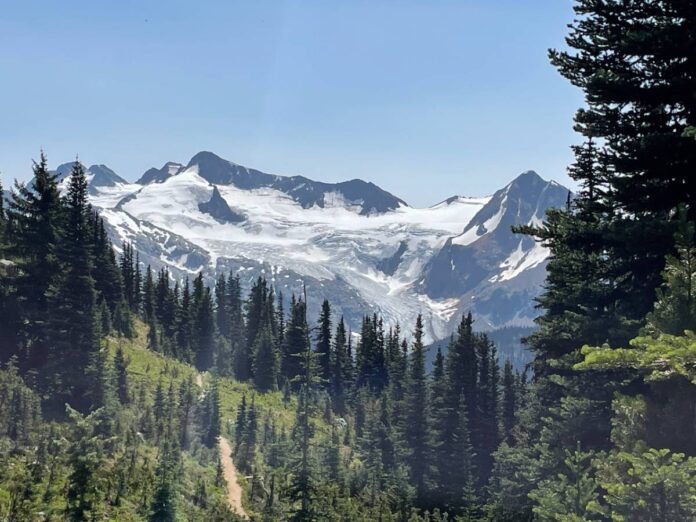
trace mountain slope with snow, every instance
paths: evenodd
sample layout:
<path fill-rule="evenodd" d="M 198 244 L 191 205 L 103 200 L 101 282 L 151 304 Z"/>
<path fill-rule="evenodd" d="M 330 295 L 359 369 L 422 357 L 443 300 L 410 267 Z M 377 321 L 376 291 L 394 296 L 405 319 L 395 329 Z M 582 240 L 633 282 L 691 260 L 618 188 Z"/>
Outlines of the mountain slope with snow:
<path fill-rule="evenodd" d="M 380 312 L 388 323 L 400 323 L 409 329 L 418 313 L 423 314 L 429 340 L 449 336 L 460 314 L 471 309 L 480 319 L 479 328 L 495 328 L 507 325 L 529 325 L 534 315 L 532 301 L 543 281 L 547 252 L 532 240 L 511 234 L 510 225 L 540 222 L 547 207 L 564 203 L 568 190 L 527 172 L 490 197 L 471 198 L 455 196 L 429 208 L 415 208 L 376 186 L 359 180 L 335 184 L 315 182 L 306 178 L 274 176 L 231 163 L 205 151 L 194 156 L 186 166 L 169 162 L 161 169 L 150 169 L 136 184 L 119 181 L 90 187 L 92 205 L 99 208 L 115 245 L 127 240 L 133 243 L 143 264 L 151 264 L 155 270 L 166 265 L 175 278 L 189 277 L 202 270 L 210 282 L 219 272 L 239 272 L 245 285 L 264 274 L 287 297 L 306 285 L 313 317 L 324 297 L 331 299 L 337 314 L 343 314 L 355 330 L 363 313 Z"/>

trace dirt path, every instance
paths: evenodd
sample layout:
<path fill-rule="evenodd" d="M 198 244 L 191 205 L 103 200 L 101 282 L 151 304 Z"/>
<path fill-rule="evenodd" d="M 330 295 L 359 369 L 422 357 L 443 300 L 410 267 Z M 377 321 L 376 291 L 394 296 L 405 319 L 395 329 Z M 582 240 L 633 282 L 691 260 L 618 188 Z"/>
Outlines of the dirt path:
<path fill-rule="evenodd" d="M 242 491 L 237 479 L 237 471 L 231 457 L 231 449 L 229 441 L 223 437 L 219 437 L 219 446 L 220 458 L 222 465 L 225 479 L 227 483 L 228 502 L 232 510 L 246 519 L 247 515 L 242 505 Z"/>
<path fill-rule="evenodd" d="M 242 505 L 242 490 L 237 479 L 238 475 L 231 456 L 232 451 L 229 441 L 223 437 L 219 437 L 218 442 L 220 459 L 223 469 L 224 478 L 227 484 L 227 497 L 230 508 L 236 513 L 245 518 L 249 518 Z M 199 388 L 203 388 L 203 375 L 199 372 L 196 376 L 196 383 Z"/>

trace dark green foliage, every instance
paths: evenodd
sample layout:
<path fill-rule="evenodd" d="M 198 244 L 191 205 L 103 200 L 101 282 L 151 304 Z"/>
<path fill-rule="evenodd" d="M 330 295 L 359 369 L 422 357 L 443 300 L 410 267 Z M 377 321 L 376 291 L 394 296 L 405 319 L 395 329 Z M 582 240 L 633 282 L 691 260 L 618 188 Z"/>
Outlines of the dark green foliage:
<path fill-rule="evenodd" d="M 65 217 L 64 236 L 58 251 L 67 268 L 55 282 L 49 303 L 52 309 L 48 323 L 50 335 L 48 361 L 48 372 L 54 377 L 56 408 L 60 408 L 63 402 L 68 402 L 79 411 L 86 412 L 90 405 L 87 397 L 89 390 L 98 383 L 85 380 L 85 370 L 99 352 L 99 320 L 97 316 L 96 295 L 92 274 L 93 264 L 91 243 L 92 235 L 89 226 L 90 209 L 87 199 L 87 181 L 81 164 L 77 161 L 72 168 L 65 200 Z"/>
<path fill-rule="evenodd" d="M 10 359 L 5 368 L 0 370 L 0 426 L 2 426 L 2 435 L 18 443 L 27 444 L 34 440 L 41 422 L 40 413 L 40 401 L 38 395 L 25 385 L 17 371 L 16 359 Z"/>
<path fill-rule="evenodd" d="M 212 447 L 216 445 L 221 432 L 220 401 L 219 390 L 217 381 L 214 381 L 212 386 L 205 400 L 205 413 L 204 436 L 204 442 L 208 447 Z"/>
<path fill-rule="evenodd" d="M 328 300 L 324 299 L 321 309 L 316 330 L 316 353 L 320 356 L 318 361 L 319 375 L 327 389 L 331 389 L 332 366 L 334 355 L 332 351 L 331 314 L 331 308 Z"/>
<path fill-rule="evenodd" d="M 356 351 L 356 375 L 355 377 L 357 386 L 366 386 L 371 389 L 376 391 L 380 391 L 386 386 L 388 381 L 385 354 L 385 347 L 384 328 L 382 319 L 376 315 L 364 317 L 362 322 L 361 335 Z"/>
<path fill-rule="evenodd" d="M 311 441 L 314 436 L 315 429 L 310 417 L 311 411 L 309 400 L 309 388 L 303 384 L 299 389 L 295 426 L 293 427 L 292 438 L 295 448 L 291 466 L 292 474 L 292 480 L 288 495 L 289 499 L 294 505 L 290 520 L 303 521 L 316 519 L 318 515 L 316 505 L 317 488 L 313 458 L 311 454 Z"/>
<path fill-rule="evenodd" d="M 202 275 L 200 272 L 194 283 L 194 288 L 192 296 L 191 312 L 192 322 L 192 346 L 195 356 L 195 363 L 197 368 L 202 371 L 211 368 L 213 364 L 214 348 L 214 336 L 215 330 L 213 304 L 210 289 L 204 286 Z"/>
<path fill-rule="evenodd" d="M 114 360 L 115 388 L 118 399 L 122 404 L 126 404 L 130 402 L 127 369 L 127 363 L 120 345 L 116 352 Z"/>
<path fill-rule="evenodd" d="M 511 444 L 513 440 L 513 429 L 515 425 L 515 414 L 518 404 L 518 392 L 517 385 L 511 362 L 507 359 L 504 366 L 502 385 L 501 423 L 501 435 L 504 442 Z"/>
<path fill-rule="evenodd" d="M 128 338 L 132 338 L 134 334 L 133 325 L 133 320 L 131 312 L 125 299 L 122 298 L 116 305 L 113 314 L 112 325 L 117 334 Z"/>
<path fill-rule="evenodd" d="M 309 339 L 309 333 L 306 316 L 306 303 L 301 299 L 297 300 L 293 294 L 291 301 L 290 318 L 286 326 L 286 330 L 282 348 L 282 364 L 281 369 L 282 375 L 292 383 L 295 389 L 299 389 L 297 383 L 302 373 L 302 357 L 310 350 Z"/>
<path fill-rule="evenodd" d="M 100 489 L 94 478 L 101 461 L 102 450 L 104 441 L 98 434 L 99 411 L 97 411 L 87 416 L 83 416 L 68 407 L 68 412 L 74 424 L 71 435 L 67 456 L 71 471 L 68 478 L 67 499 L 67 510 L 71 521 L 89 521 L 93 515 L 99 501 Z"/>
<path fill-rule="evenodd" d="M 177 472 L 179 466 L 180 452 L 175 442 L 167 441 L 160 450 L 160 454 L 157 472 L 158 482 L 157 488 L 155 492 L 150 510 L 150 515 L 148 520 L 151 522 L 175 522 L 177 511 L 177 494 L 176 492 Z"/>
<path fill-rule="evenodd" d="M 122 294 L 122 281 L 121 274 L 112 245 L 108 237 L 105 229 L 103 220 L 96 212 L 92 212 L 90 218 L 90 226 L 93 236 L 92 242 L 94 265 L 96 269 L 92 272 L 95 280 L 95 288 L 99 296 L 101 296 L 101 301 L 111 311 L 119 301 Z"/>
<path fill-rule="evenodd" d="M 423 332 L 422 318 L 419 314 L 416 322 L 409 367 L 406 399 L 407 409 L 404 433 L 408 454 L 406 458 L 410 471 L 412 483 L 416 490 L 417 502 L 421 503 L 425 501 L 427 490 L 427 481 L 431 459 L 430 450 L 430 433 L 428 409 L 428 397 L 425 370 L 424 348 L 422 340 Z"/>
<path fill-rule="evenodd" d="M 346 397 L 350 396 L 353 385 L 353 361 L 348 349 L 346 327 L 342 316 L 336 328 L 333 344 L 333 351 L 334 355 L 331 379 L 331 392 L 334 399 L 334 406 L 336 411 L 341 414 L 345 412 L 346 404 Z"/>
<path fill-rule="evenodd" d="M 47 363 L 50 349 L 49 331 L 46 319 L 49 311 L 49 301 L 58 279 L 60 272 L 59 246 L 62 241 L 62 228 L 64 212 L 63 205 L 60 199 L 55 178 L 48 170 L 46 156 L 42 153 L 39 162 L 34 164 L 33 171 L 34 176 L 31 188 L 17 183 L 12 192 L 8 210 L 8 220 L 11 224 L 11 229 L 6 232 L 8 239 L 7 253 L 14 259 L 18 266 L 17 276 L 14 280 L 17 296 L 23 312 L 24 320 L 19 326 L 19 335 L 26 350 L 22 351 L 20 364 L 23 369 L 33 368 L 40 369 Z"/>
<path fill-rule="evenodd" d="M 261 392 L 276 391 L 279 374 L 279 355 L 269 325 L 265 325 L 257 335 L 254 347 L 253 381 L 256 388 Z"/>

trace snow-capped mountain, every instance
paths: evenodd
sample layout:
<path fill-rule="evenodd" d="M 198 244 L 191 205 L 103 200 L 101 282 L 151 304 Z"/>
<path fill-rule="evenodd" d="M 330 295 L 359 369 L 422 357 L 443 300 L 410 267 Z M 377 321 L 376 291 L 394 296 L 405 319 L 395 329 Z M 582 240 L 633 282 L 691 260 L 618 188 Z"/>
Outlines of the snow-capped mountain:
<path fill-rule="evenodd" d="M 104 166 L 89 167 L 91 202 L 100 209 L 115 245 L 132 241 L 143 265 L 151 264 L 155 270 L 166 265 L 176 279 L 202 271 L 210 280 L 221 272 L 236 272 L 246 285 L 263 274 L 287 297 L 306 284 L 312 318 L 326 296 L 355 330 L 364 312 L 380 312 L 388 323 L 399 323 L 410 330 L 418 312 L 424 315 L 428 339 L 448 337 L 462 313 L 471 310 L 479 319 L 478 328 L 491 329 L 508 325 L 529 326 L 535 314 L 532 301 L 541 289 L 548 252 L 531 239 L 511 234 L 510 225 L 540 222 L 547 207 L 564 205 L 568 190 L 527 171 L 491 197 L 453 197 L 428 208 L 415 208 L 371 183 L 358 180 L 332 184 L 313 181 L 300 176 L 286 177 L 267 174 L 232 163 L 206 151 L 196 154 L 187 165 L 169 162 L 159 169 L 150 169 L 135 183 L 128 183 Z"/>

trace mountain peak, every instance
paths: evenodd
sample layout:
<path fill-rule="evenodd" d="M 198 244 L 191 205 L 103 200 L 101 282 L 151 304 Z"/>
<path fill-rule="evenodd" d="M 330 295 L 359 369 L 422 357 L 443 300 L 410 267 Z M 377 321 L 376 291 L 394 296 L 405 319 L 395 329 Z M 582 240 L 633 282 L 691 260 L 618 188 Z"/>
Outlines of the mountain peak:
<path fill-rule="evenodd" d="M 543 179 L 536 171 L 532 170 L 528 170 L 520 174 L 509 183 L 508 187 L 514 186 L 521 187 L 532 187 L 549 184 L 549 181 Z"/>
<path fill-rule="evenodd" d="M 93 175 L 90 185 L 94 187 L 101 186 L 113 186 L 118 183 L 127 184 L 126 180 L 117 175 L 114 171 L 105 165 L 101 164 L 97 165 L 96 164 L 89 167 L 88 172 Z"/>
<path fill-rule="evenodd" d="M 209 151 L 201 151 L 194 155 L 188 163 L 187 168 L 196 166 L 199 176 L 214 185 L 231 185 L 244 190 L 252 190 L 262 188 L 271 188 L 287 194 L 304 208 L 315 206 L 324 207 L 326 197 L 334 201 L 332 194 L 339 193 L 347 204 L 353 207 L 359 207 L 361 214 L 383 213 L 406 205 L 404 201 L 385 191 L 373 183 L 358 179 L 337 183 L 330 183 L 315 181 L 301 175 L 291 176 L 282 176 L 269 174 L 228 161 Z"/>
<path fill-rule="evenodd" d="M 200 151 L 193 156 L 187 164 L 187 168 L 196 165 L 203 164 L 207 164 L 211 162 L 223 162 L 227 164 L 232 163 L 209 151 Z"/>
<path fill-rule="evenodd" d="M 159 169 L 153 168 L 148 169 L 137 181 L 136 183 L 143 185 L 155 182 L 157 183 L 161 183 L 170 177 L 179 173 L 184 167 L 180 163 L 172 162 L 171 161 L 164 164 L 164 166 Z"/>

